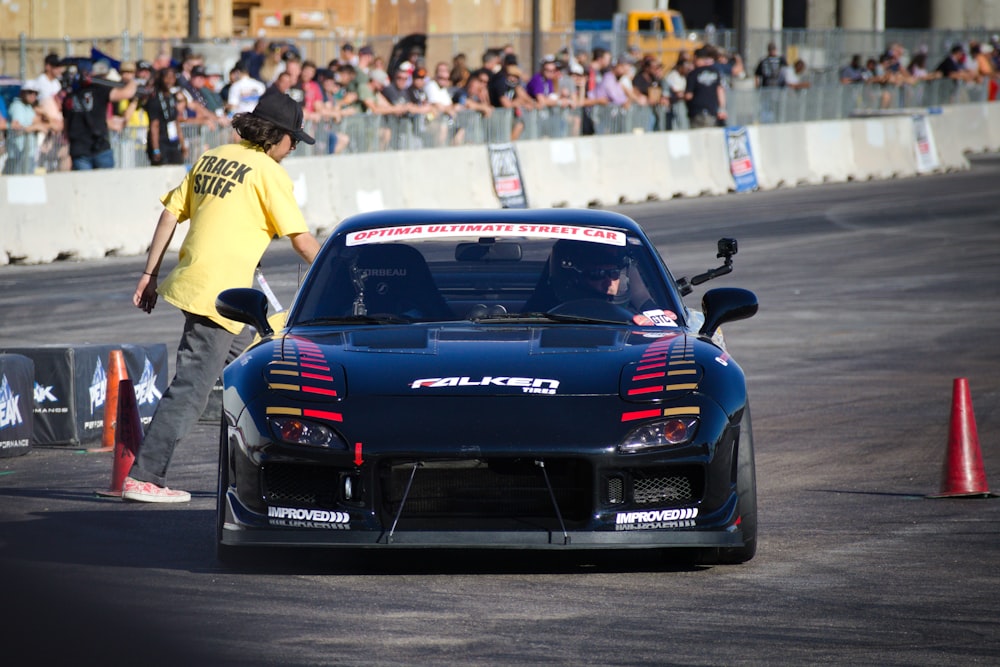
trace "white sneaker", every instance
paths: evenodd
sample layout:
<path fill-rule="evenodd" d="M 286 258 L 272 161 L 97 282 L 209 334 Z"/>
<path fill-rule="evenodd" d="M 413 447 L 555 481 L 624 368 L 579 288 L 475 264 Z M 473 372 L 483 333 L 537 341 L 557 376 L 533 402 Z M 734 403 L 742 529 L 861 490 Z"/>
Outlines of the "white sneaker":
<path fill-rule="evenodd" d="M 190 501 L 191 497 L 190 493 L 180 490 L 175 490 L 159 486 L 154 483 L 139 481 L 127 476 L 124 482 L 122 496 L 123 500 L 152 503 L 177 503 Z"/>

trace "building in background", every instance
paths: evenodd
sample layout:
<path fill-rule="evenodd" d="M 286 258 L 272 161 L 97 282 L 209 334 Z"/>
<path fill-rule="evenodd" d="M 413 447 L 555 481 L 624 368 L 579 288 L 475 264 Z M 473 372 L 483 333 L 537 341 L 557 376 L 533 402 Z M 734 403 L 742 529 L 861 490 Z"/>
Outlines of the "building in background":
<path fill-rule="evenodd" d="M 736 27 L 739 6 L 745 2 L 748 29 L 775 29 L 790 28 L 822 30 L 836 28 L 848 30 L 917 29 L 967 29 L 1000 27 L 1000 0 L 669 0 L 576 0 L 576 16 L 578 21 L 609 21 L 615 11 L 671 8 L 682 12 L 689 27 L 700 30 L 711 24 L 721 29 Z"/>
<path fill-rule="evenodd" d="M 527 32 L 531 30 L 532 0 L 197 0 L 199 10 L 198 37 L 204 39 L 265 37 L 275 39 L 319 39 L 327 37 L 356 40 L 381 35 Z M 0 40 L 13 40 L 24 34 L 28 39 L 103 38 L 117 35 L 124 31 L 150 39 L 168 39 L 183 38 L 189 35 L 189 0 L 19 0 L 0 3 Z M 543 31 L 562 32 L 573 30 L 576 0 L 541 0 L 540 24 Z"/>

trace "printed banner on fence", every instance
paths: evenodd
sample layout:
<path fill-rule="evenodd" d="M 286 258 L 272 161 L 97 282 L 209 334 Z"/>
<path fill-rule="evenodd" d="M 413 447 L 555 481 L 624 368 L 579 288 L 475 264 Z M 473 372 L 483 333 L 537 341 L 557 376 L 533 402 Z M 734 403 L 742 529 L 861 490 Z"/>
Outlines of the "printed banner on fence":
<path fill-rule="evenodd" d="M 488 144 L 490 162 L 495 191 L 502 208 L 528 208 L 517 154 L 512 143 L 504 144 Z"/>
<path fill-rule="evenodd" d="M 916 162 L 917 173 L 924 173 L 932 172 L 940 168 L 940 163 L 933 136 L 932 128 L 926 116 L 922 114 L 916 114 L 912 116 L 915 142 Z"/>
<path fill-rule="evenodd" d="M 21 355 L 0 353 L 0 457 L 11 457 L 26 454 L 30 449 L 33 430 L 34 373 L 34 363 L 28 358 Z"/>
<path fill-rule="evenodd" d="M 758 189 L 758 184 L 749 135 L 746 126 L 725 127 L 729 163 L 731 172 L 734 179 L 737 192 L 753 191 Z"/>

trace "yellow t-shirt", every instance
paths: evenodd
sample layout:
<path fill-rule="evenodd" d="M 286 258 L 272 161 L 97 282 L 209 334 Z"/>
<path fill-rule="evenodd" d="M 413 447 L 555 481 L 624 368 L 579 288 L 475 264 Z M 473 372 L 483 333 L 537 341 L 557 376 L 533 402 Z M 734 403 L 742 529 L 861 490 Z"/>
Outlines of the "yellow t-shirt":
<path fill-rule="evenodd" d="M 179 186 L 161 197 L 162 204 L 182 222 L 190 219 L 190 228 L 179 252 L 179 262 L 158 288 L 159 294 L 167 301 L 182 310 L 207 317 L 233 333 L 239 333 L 243 325 L 222 317 L 215 309 L 216 296 L 225 289 L 252 286 L 255 267 L 274 236 L 286 236 L 309 231 L 293 195 L 293 184 L 285 169 L 260 149 L 245 141 L 238 144 L 224 145 L 203 153 Z"/>
<path fill-rule="evenodd" d="M 128 118 L 126 118 L 125 127 L 136 128 L 148 128 L 149 124 L 148 114 L 141 105 L 137 105 Z M 117 115 L 124 116 L 132 100 L 122 100 L 117 103 L 116 112 Z"/>

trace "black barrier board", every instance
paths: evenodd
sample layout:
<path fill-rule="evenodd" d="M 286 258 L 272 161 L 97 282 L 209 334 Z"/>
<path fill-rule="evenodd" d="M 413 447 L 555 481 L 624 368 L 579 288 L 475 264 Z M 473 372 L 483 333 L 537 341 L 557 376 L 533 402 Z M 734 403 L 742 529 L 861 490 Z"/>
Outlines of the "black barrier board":
<path fill-rule="evenodd" d="M 134 387 L 141 422 L 145 430 L 151 421 L 159 402 L 168 385 L 167 345 L 162 343 L 157 344 L 125 344 L 121 346 L 125 360 L 127 371 Z"/>
<path fill-rule="evenodd" d="M 109 356 L 112 349 L 122 349 L 130 379 L 134 377 L 141 418 L 145 424 L 151 419 L 160 395 L 166 388 L 166 344 L 144 346 L 127 344 L 120 346 L 84 344 L 80 345 L 49 345 L 31 348 L 12 348 L 5 351 L 23 355 L 31 359 L 35 366 L 33 445 L 81 445 L 100 441 L 103 433 Z"/>
<path fill-rule="evenodd" d="M 527 208 L 527 202 L 517 154 L 513 144 L 507 143 L 505 144 L 489 144 L 488 148 L 492 175 L 494 184 L 494 189 L 502 208 Z"/>
<path fill-rule="evenodd" d="M 25 454 L 30 451 L 34 419 L 33 409 L 34 375 L 34 362 L 26 356 L 14 354 L 0 354 L 0 457 L 11 457 Z"/>
<path fill-rule="evenodd" d="M 112 346 L 82 346 L 72 348 L 73 393 L 76 403 L 76 441 L 82 444 L 102 441 L 105 404 L 107 396 L 107 377 L 108 361 Z"/>

